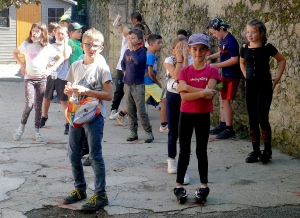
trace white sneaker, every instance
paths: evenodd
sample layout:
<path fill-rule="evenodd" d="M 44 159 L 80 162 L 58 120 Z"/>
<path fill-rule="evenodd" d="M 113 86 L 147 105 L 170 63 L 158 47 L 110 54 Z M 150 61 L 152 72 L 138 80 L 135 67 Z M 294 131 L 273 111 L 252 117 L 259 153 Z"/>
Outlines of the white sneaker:
<path fill-rule="evenodd" d="M 190 182 L 190 180 L 188 172 L 186 172 L 184 178 L 184 182 L 183 183 L 184 185 L 188 185 Z"/>
<path fill-rule="evenodd" d="M 25 130 L 18 129 L 13 136 L 13 137 L 15 141 L 19 141 L 21 138 L 24 131 Z"/>
<path fill-rule="evenodd" d="M 169 158 L 167 159 L 168 165 L 168 173 L 171 174 L 176 174 L 177 172 L 176 159 L 174 158 L 175 159 Z"/>
<path fill-rule="evenodd" d="M 43 138 L 39 132 L 35 132 L 34 136 L 34 140 L 38 142 L 44 142 L 44 139 Z"/>
<path fill-rule="evenodd" d="M 112 120 L 116 119 L 115 116 L 115 115 L 117 112 L 117 110 L 112 110 L 110 114 L 109 119 Z"/>
<path fill-rule="evenodd" d="M 165 133 L 169 132 L 168 126 L 160 126 L 159 131 L 162 133 L 167 132 Z"/>
<path fill-rule="evenodd" d="M 115 117 L 115 119 L 120 123 L 118 124 L 123 125 L 123 116 L 119 115 L 119 113 L 116 113 L 114 117 Z"/>

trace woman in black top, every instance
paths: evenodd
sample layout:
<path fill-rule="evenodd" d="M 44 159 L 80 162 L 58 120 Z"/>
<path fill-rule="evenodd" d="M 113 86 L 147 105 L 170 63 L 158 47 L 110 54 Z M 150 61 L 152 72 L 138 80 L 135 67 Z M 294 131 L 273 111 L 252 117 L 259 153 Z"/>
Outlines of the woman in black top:
<path fill-rule="evenodd" d="M 286 61 L 282 54 L 271 44 L 267 43 L 266 32 L 266 28 L 263 22 L 254 18 L 247 23 L 245 34 L 248 41 L 249 42 L 241 47 L 240 56 L 240 67 L 246 79 L 246 100 L 250 126 L 250 132 L 253 150 L 246 159 L 246 163 L 253 163 L 258 161 L 258 157 L 262 163 L 266 164 L 272 158 L 271 141 L 271 127 L 269 121 L 269 112 L 274 88 L 279 81 L 285 68 Z M 274 57 L 277 61 L 279 65 L 278 69 L 278 73 L 276 77 L 272 79 L 271 77 L 269 61 L 270 57 Z M 264 145 L 264 150 L 260 152 L 260 137 L 259 124 L 261 129 Z"/>

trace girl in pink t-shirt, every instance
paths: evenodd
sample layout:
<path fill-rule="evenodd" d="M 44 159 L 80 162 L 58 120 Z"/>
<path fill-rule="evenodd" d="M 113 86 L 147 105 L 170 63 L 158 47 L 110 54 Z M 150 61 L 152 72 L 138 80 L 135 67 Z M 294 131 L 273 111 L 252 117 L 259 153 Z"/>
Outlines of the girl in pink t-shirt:
<path fill-rule="evenodd" d="M 35 111 L 35 128 L 34 139 L 38 142 L 44 142 L 43 138 L 39 132 L 42 108 L 42 103 L 44 95 L 46 84 L 47 76 L 61 64 L 64 59 L 61 53 L 60 55 L 49 43 L 47 27 L 41 23 L 34 23 L 31 28 L 29 33 L 29 37 L 17 48 L 13 51 L 13 55 L 17 62 L 17 63 L 21 65 L 21 72 L 24 76 L 25 90 L 25 99 L 26 97 L 25 107 L 23 111 L 22 116 L 21 122 L 19 127 L 13 136 L 16 141 L 20 140 L 25 128 L 25 125 L 32 109 L 34 105 Z M 57 57 L 58 60 L 55 63 L 51 68 L 46 69 L 47 67 L 49 57 Z M 23 54 L 25 55 L 26 63 L 22 61 L 19 57 L 19 53 Z"/>
<path fill-rule="evenodd" d="M 177 171 L 176 188 L 174 188 L 174 193 L 176 196 L 179 203 L 181 204 L 185 203 L 189 192 L 182 187 L 186 171 L 189 164 L 191 148 L 191 140 L 194 128 L 195 129 L 196 139 L 196 153 L 198 161 L 198 169 L 200 177 L 201 187 L 195 192 L 195 196 L 200 203 L 204 204 L 209 193 L 209 188 L 207 187 L 208 179 L 207 145 L 209 136 L 210 124 L 210 114 L 213 110 L 212 98 L 215 94 L 214 88 L 220 79 L 217 68 L 207 65 L 206 66 L 205 58 L 206 54 L 209 50 L 210 45 L 208 36 L 204 34 L 192 34 L 188 40 L 189 52 L 194 60 L 193 64 L 182 69 L 178 77 L 178 90 L 182 99 L 180 108 L 179 129 L 179 138 L 180 150 Z"/>

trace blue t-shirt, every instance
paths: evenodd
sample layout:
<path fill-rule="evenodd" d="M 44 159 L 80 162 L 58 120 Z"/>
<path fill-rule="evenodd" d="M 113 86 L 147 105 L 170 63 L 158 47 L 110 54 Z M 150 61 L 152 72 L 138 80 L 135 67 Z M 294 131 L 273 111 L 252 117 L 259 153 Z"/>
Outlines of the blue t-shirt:
<path fill-rule="evenodd" d="M 225 38 L 220 40 L 220 62 L 223 62 L 228 60 L 232 57 L 239 57 L 239 45 L 237 41 L 231 33 L 228 33 L 226 37 Z M 240 69 L 239 63 L 236 64 L 231 66 L 225 67 L 222 68 L 222 77 L 230 79 L 237 79 L 241 77 L 242 73 Z"/>
<path fill-rule="evenodd" d="M 152 66 L 153 67 L 153 71 L 156 76 L 157 72 L 157 68 L 158 58 L 153 54 L 148 52 L 147 55 L 146 67 L 145 72 L 146 74 L 148 71 L 148 66 Z M 145 76 L 144 79 L 145 85 L 149 85 L 154 84 L 156 83 L 151 79 L 149 75 Z"/>

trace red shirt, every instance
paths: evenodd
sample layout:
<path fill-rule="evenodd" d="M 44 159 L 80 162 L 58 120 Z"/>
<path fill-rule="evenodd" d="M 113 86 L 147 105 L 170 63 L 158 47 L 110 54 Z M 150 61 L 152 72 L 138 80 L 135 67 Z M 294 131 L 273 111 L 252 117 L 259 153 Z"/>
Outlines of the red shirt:
<path fill-rule="evenodd" d="M 185 81 L 188 85 L 198 88 L 202 88 L 205 89 L 208 83 L 209 79 L 215 79 L 220 82 L 220 78 L 219 73 L 216 67 L 213 67 L 209 65 L 206 65 L 203 69 L 199 70 L 194 69 L 193 65 L 189 66 L 181 69 L 178 79 L 179 81 L 181 80 Z M 199 98 L 191 101 L 186 101 L 182 100 L 181 102 L 181 106 L 180 111 L 186 113 L 209 113 L 213 111 L 213 106 L 212 99 Z"/>

